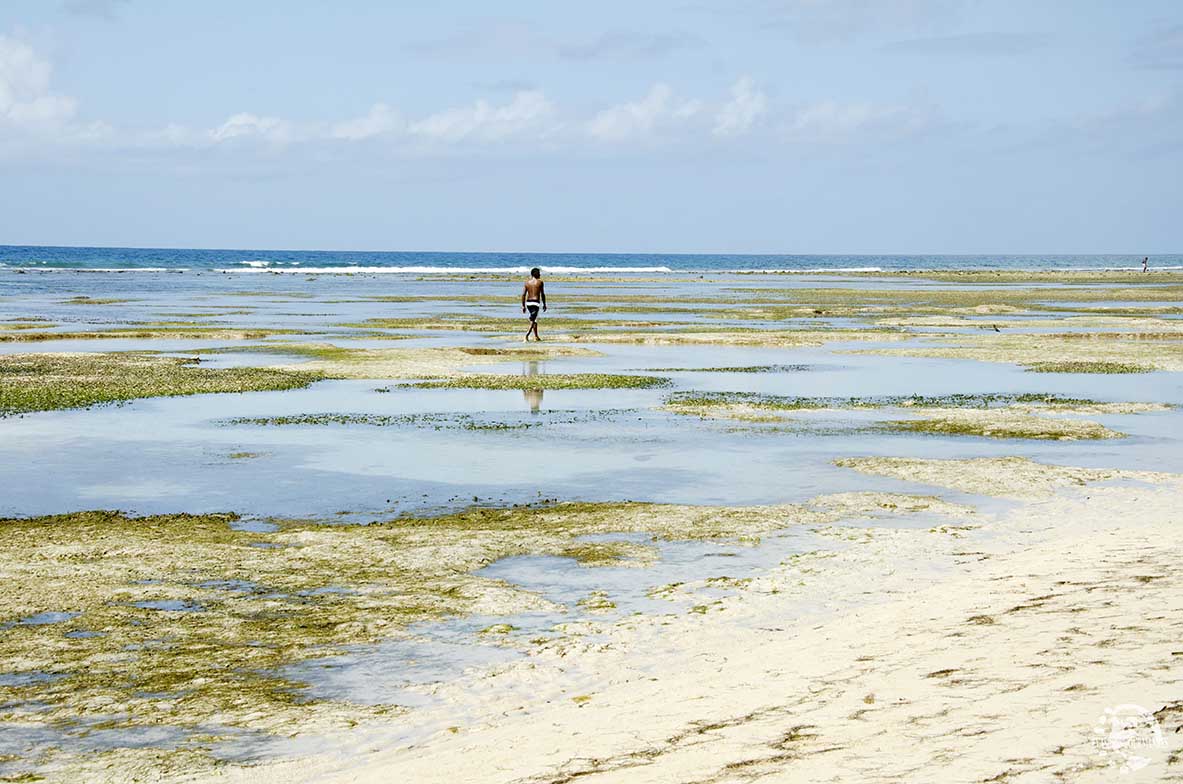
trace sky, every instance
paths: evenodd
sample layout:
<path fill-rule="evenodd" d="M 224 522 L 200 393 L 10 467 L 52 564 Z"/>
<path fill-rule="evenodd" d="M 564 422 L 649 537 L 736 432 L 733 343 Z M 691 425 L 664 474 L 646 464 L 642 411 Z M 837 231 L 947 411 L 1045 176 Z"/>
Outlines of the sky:
<path fill-rule="evenodd" d="M 0 244 L 379 250 L 710 253 L 1171 253 L 1183 251 L 1183 6 L 1176 0 L 599 0 L 595 3 L 339 0 L 4 0 L 0 7 Z"/>

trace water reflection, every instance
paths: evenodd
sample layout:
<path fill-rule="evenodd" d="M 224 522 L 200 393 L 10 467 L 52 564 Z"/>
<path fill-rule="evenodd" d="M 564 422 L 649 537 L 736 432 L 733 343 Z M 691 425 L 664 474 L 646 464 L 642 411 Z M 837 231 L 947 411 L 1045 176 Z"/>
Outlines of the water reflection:
<path fill-rule="evenodd" d="M 544 390 L 540 388 L 534 389 L 522 389 L 523 397 L 530 410 L 534 414 L 539 413 L 544 395 Z M 524 376 L 531 377 L 539 375 L 539 361 L 529 361 L 524 364 Z"/>

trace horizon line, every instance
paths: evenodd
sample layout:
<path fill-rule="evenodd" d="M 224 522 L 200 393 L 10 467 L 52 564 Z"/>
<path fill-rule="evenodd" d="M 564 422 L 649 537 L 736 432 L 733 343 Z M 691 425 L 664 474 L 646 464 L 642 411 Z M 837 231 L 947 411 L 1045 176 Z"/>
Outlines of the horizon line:
<path fill-rule="evenodd" d="M 0 248 L 30 248 L 84 250 L 184 251 L 229 252 L 361 253 L 384 254 L 435 254 L 440 255 L 463 254 L 560 256 L 652 256 L 715 257 L 722 256 L 745 257 L 833 257 L 837 256 L 860 258 L 893 257 L 1038 257 L 1183 256 L 1183 252 L 1146 251 L 1128 252 L 1101 251 L 1079 252 L 1058 251 L 1053 252 L 886 252 L 729 252 L 683 251 L 569 251 L 505 250 L 380 250 L 325 248 L 255 248 L 172 246 L 97 245 L 81 244 L 52 245 L 42 244 L 14 244 L 0 243 Z"/>

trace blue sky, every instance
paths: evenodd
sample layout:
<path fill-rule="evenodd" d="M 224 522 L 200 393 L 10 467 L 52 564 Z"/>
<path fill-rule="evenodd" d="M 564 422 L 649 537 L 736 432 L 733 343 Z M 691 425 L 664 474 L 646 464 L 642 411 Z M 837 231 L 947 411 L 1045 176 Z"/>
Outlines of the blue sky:
<path fill-rule="evenodd" d="M 86 244 L 140 246 L 428 250 L 841 253 L 1162 253 L 1183 251 L 1183 5 L 1174 0 L 1023 2 L 976 0 L 603 0 L 594 4 L 273 0 L 5 0 L 0 13 L 0 244 Z"/>

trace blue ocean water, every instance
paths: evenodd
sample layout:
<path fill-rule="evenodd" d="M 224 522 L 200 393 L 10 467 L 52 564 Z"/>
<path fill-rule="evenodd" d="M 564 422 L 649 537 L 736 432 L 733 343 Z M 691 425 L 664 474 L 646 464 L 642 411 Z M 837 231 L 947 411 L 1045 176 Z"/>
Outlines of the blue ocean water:
<path fill-rule="evenodd" d="M 748 271 L 866 271 L 1006 269 L 1042 270 L 1059 269 L 1140 269 L 1142 255 L 764 255 L 415 252 L 321 251 L 20 246 L 0 246 L 0 268 L 169 271 L 188 270 L 201 271 L 330 273 L 355 272 L 387 273 L 478 272 L 524 272 L 535 266 L 552 273 L 603 272 L 634 272 L 638 273 Z M 1151 269 L 1183 269 L 1183 253 L 1150 256 Z"/>

